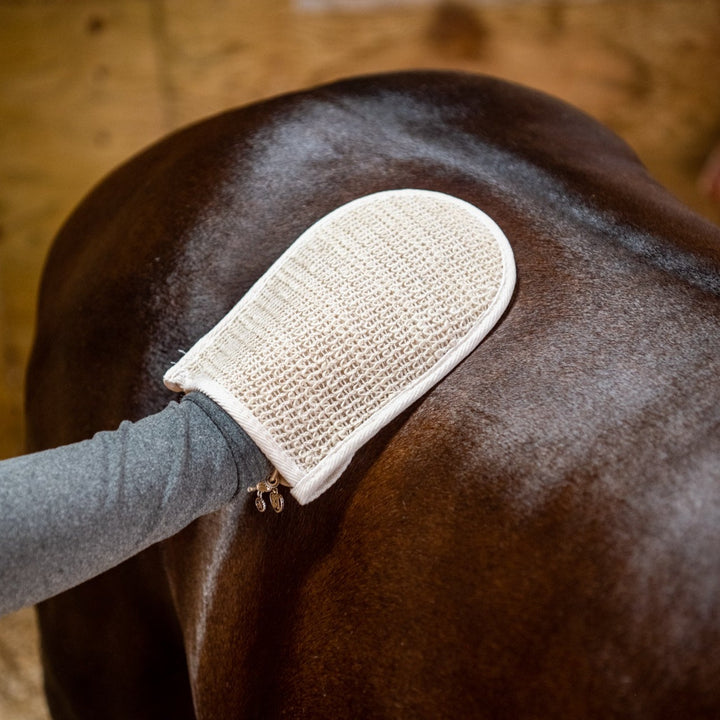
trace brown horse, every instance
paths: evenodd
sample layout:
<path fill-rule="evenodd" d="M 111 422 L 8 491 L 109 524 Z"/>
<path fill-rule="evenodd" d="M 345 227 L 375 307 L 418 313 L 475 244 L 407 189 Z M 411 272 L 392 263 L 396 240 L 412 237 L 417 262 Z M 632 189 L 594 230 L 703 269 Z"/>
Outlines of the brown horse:
<path fill-rule="evenodd" d="M 614 135 L 575 109 L 535 92 L 485 77 L 424 71 L 354 79 L 222 114 L 172 135 L 119 168 L 88 197 L 64 226 L 50 254 L 40 299 L 39 328 L 27 382 L 31 449 L 63 444 L 161 409 L 172 397 L 160 383 L 165 368 L 221 317 L 302 230 L 343 202 L 384 189 L 411 187 L 449 192 L 483 209 L 502 227 L 514 249 L 520 279 L 512 305 L 492 334 L 455 371 L 369 443 L 331 490 L 305 508 L 289 499 L 283 515 L 258 514 L 247 495 L 128 562 L 40 607 L 46 684 L 53 715 L 57 719 L 490 718 L 718 718 L 720 710 L 720 231 L 685 208 L 649 177 L 633 153 Z"/>

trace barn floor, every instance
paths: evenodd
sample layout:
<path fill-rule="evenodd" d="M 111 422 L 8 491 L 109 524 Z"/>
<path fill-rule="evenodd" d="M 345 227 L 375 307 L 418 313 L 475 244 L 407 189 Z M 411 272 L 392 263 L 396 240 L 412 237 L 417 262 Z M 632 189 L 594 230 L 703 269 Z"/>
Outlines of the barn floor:
<path fill-rule="evenodd" d="M 436 3 L 414 0 L 265 0 L 261 3 L 215 0 L 211 5 L 197 0 L 174 4 L 159 0 L 45 0 L 0 0 L 0 459 L 23 451 L 22 384 L 33 331 L 36 293 L 43 261 L 53 234 L 74 205 L 101 176 L 131 154 L 176 127 L 225 108 L 348 75 L 394 69 L 437 67 L 490 73 L 539 88 L 574 103 L 615 129 L 634 147 L 654 175 L 694 209 L 719 222 L 720 208 L 698 192 L 696 180 L 707 154 L 720 139 L 720 5 L 714 0 L 470 0 Z M 0 620 L 0 720 L 37 720 L 48 717 L 42 700 L 33 613 L 29 609 Z"/>
<path fill-rule="evenodd" d="M 31 608 L 0 619 L 0 719 L 5 720 L 45 720 L 49 717 L 41 691 L 41 674 L 37 651 L 38 640 L 34 612 Z"/>

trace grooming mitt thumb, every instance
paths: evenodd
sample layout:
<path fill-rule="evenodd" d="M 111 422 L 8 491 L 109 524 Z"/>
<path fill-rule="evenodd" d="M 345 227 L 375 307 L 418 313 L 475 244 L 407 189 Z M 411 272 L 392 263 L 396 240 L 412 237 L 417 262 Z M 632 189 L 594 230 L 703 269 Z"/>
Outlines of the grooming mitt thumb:
<path fill-rule="evenodd" d="M 249 435 L 278 470 L 300 503 L 310 502 L 330 487 L 346 468 L 356 450 L 429 389 L 470 353 L 495 325 L 509 303 L 515 283 L 515 267 L 511 248 L 500 228 L 481 210 L 451 195 L 407 188 L 364 196 L 338 208 L 307 229 L 270 268 L 230 312 L 165 374 L 164 382 L 172 391 L 200 391 L 215 400 Z"/>

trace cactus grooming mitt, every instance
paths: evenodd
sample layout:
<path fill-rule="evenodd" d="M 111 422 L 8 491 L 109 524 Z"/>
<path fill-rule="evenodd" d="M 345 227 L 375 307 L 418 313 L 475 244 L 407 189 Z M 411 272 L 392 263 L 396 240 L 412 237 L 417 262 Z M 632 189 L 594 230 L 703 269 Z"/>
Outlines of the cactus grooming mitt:
<path fill-rule="evenodd" d="M 441 379 L 477 346 L 501 317 L 509 302 L 515 285 L 515 266 L 511 246 L 495 222 L 473 205 L 455 197 L 433 191 L 408 189 L 386 191 L 362 197 L 332 211 L 305 231 L 268 270 L 228 314 L 166 373 L 164 382 L 172 391 L 200 391 L 213 399 L 245 430 L 276 468 L 301 504 L 311 502 L 337 480 L 358 448 Z"/>

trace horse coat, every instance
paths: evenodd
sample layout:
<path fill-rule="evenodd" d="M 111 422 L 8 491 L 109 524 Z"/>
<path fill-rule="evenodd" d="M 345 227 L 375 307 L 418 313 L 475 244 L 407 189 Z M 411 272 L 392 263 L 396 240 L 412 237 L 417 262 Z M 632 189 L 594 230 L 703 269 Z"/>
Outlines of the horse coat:
<path fill-rule="evenodd" d="M 487 212 L 507 234 L 517 261 L 518 283 L 509 311 L 485 341 L 444 380 L 364 447 L 334 487 L 306 508 L 289 501 L 282 516 L 259 515 L 247 495 L 96 579 L 39 606 L 47 694 L 54 718 L 423 718 L 708 718 L 720 715 L 720 388 L 720 231 L 685 208 L 650 178 L 629 147 L 589 117 L 540 93 L 486 77 L 436 71 L 361 77 L 231 111 L 181 130 L 135 157 L 104 180 L 69 218 L 51 250 L 42 286 L 37 337 L 28 374 L 28 433 L 31 450 L 72 442 L 160 409 L 173 397 L 160 382 L 169 364 L 219 319 L 303 230 L 334 208 L 364 194 L 409 186 L 453 194 Z"/>

